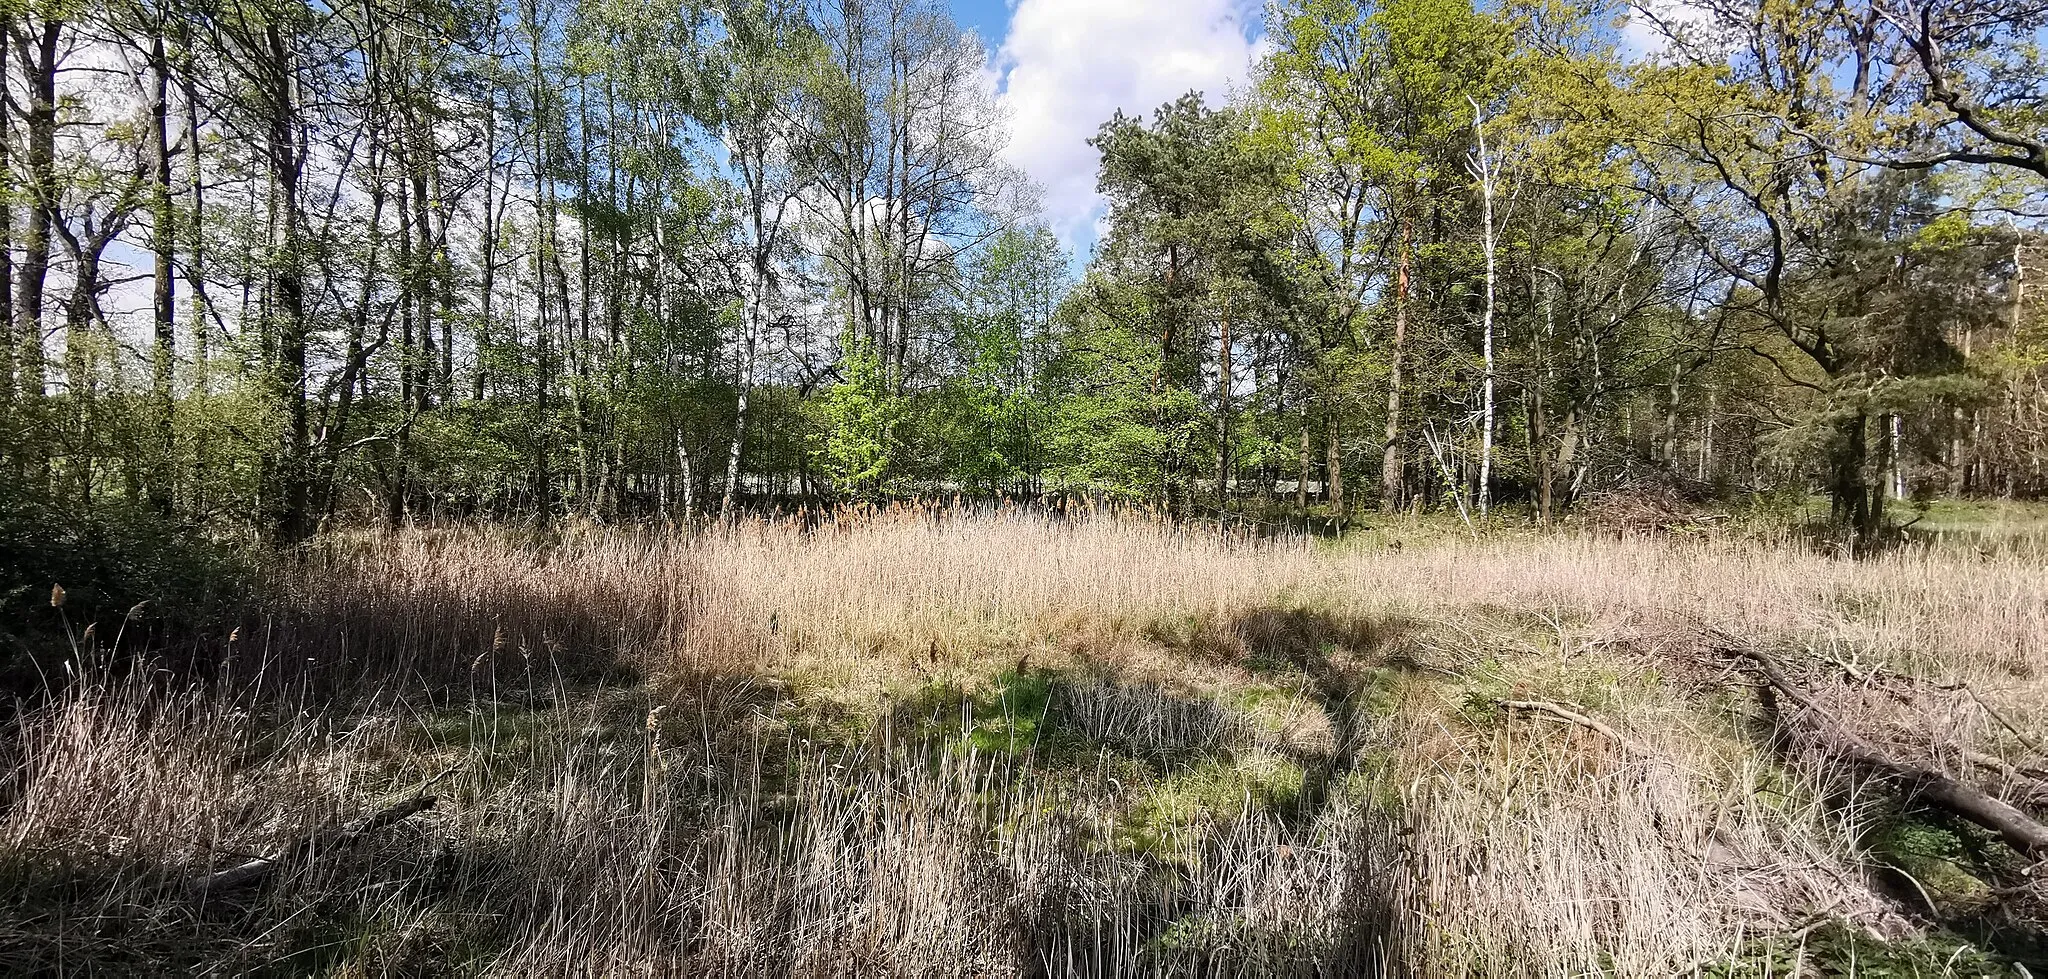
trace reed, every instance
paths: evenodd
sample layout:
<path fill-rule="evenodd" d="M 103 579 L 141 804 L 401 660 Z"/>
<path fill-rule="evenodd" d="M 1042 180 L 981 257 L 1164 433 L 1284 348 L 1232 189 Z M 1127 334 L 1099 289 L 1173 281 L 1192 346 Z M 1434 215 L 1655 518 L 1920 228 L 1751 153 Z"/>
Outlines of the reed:
<path fill-rule="evenodd" d="M 336 538 L 278 576 L 275 596 L 171 672 L 86 666 L 58 698 L 21 709 L 0 746 L 0 973 L 572 974 L 1640 975 L 1823 967 L 1833 942 L 1916 949 L 1944 922 L 1885 882 L 1891 859 L 1872 842 L 1898 806 L 1827 759 L 1786 757 L 1700 637 L 1711 626 L 1798 654 L 1827 670 L 1826 704 L 1867 733 L 1957 772 L 1988 756 L 2020 773 L 2040 764 L 2048 574 L 2034 546 L 1922 548 L 1854 562 L 1779 542 L 1499 534 L 1476 539 L 1394 524 L 1335 543 L 1173 526 L 1132 514 L 1071 517 L 898 508 L 811 522 L 761 519 L 688 536 L 575 527 L 541 539 L 498 529 L 429 529 Z M 298 842 L 422 793 L 436 806 L 330 853 Z M 286 858 L 258 887 L 195 895 L 193 880 L 254 855 Z M 1498 707 L 1508 699 L 1568 704 L 1609 731 Z"/>

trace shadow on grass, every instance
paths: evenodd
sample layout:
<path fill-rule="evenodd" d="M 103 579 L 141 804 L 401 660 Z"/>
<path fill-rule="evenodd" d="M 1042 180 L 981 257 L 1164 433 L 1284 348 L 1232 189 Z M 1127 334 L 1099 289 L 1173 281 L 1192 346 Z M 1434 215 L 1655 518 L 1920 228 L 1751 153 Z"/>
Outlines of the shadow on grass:
<path fill-rule="evenodd" d="M 410 672 L 380 684 L 366 667 L 422 646 L 409 616 L 355 618 L 349 637 L 274 631 L 267 641 L 355 652 L 354 671 L 302 675 L 308 705 L 334 714 L 291 739 L 257 735 L 196 748 L 192 764 L 251 774 L 282 766 L 331 767 L 335 785 L 394 778 L 384 753 L 409 753 L 403 777 L 450 757 L 443 806 L 380 835 L 373 845 L 290 869 L 245 892 L 197 906 L 184 885 L 195 875 L 274 848 L 289 835 L 261 818 L 307 802 L 256 775 L 228 780 L 230 799 L 195 788 L 187 804 L 222 811 L 219 839 L 119 841 L 140 831 L 105 813 L 0 847 L 0 972 L 25 975 L 298 974 L 345 969 L 376 974 L 760 973 L 1302 975 L 1403 974 L 1390 956 L 1400 916 L 1389 879 L 1398 846 L 1384 822 L 1321 821 L 1333 782 L 1350 768 L 1358 713 L 1378 710 L 1374 660 L 1406 627 L 1271 608 L 1223 622 L 1242 662 L 1257 658 L 1313 678 L 1317 699 L 1342 734 L 1300 803 L 1283 813 L 1252 805 L 1223 820 L 1187 825 L 1173 856 L 1117 845 L 1113 827 L 1131 786 L 1092 777 L 1087 759 L 1114 755 L 1160 778 L 1227 756 L 1241 735 L 1219 703 L 1166 685 L 1122 685 L 1088 672 L 1018 669 L 972 689 L 935 681 L 865 720 L 798 697 L 777 677 L 738 672 L 670 680 L 658 705 L 644 688 L 599 694 L 610 672 L 524 666 L 517 675 Z M 616 624 L 475 599 L 447 625 L 446 649 L 530 630 L 617 650 Z M 357 713 L 367 687 L 382 723 L 404 728 L 380 748 Z M 58 704 L 25 720 L 44 739 L 67 723 Z M 180 739 L 180 729 L 137 720 L 138 739 Z M 24 780 L 1 793 L 12 803 L 36 788 Z M 335 798 L 324 808 L 347 814 L 362 805 Z M 219 710 L 243 709 L 223 686 Z M 202 852 L 190 866 L 163 855 Z"/>

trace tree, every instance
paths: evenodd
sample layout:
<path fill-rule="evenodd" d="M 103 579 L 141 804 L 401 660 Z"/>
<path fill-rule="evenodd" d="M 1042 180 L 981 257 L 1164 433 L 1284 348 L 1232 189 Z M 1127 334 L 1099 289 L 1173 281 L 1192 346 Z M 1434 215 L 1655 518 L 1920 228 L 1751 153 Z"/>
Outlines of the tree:
<path fill-rule="evenodd" d="M 819 39 L 798 4 L 781 0 L 732 0 L 717 7 L 720 34 L 707 51 L 703 66 L 706 89 L 700 110 L 704 124 L 718 134 L 737 177 L 737 209 L 743 216 L 743 328 L 737 370 L 738 393 L 719 512 L 721 522 L 733 515 L 759 346 L 780 294 L 776 260 L 786 244 L 793 207 L 817 179 L 807 163 L 802 120 L 812 97 L 810 72 Z"/>
<path fill-rule="evenodd" d="M 1100 189 L 1110 201 L 1110 241 L 1103 250 L 1113 274 L 1142 276 L 1148 305 L 1159 326 L 1160 371 L 1153 384 L 1194 391 L 1206 373 L 1212 379 L 1216 492 L 1219 506 L 1227 506 L 1231 480 L 1236 348 L 1261 324 L 1270 308 L 1287 300 L 1293 215 L 1285 207 L 1279 156 L 1254 136 L 1245 113 L 1207 108 L 1199 95 L 1191 94 L 1158 109 L 1151 125 L 1118 113 L 1092 141 L 1102 154 Z M 1165 478 L 1174 510 L 1183 511 L 1191 500 L 1185 489 L 1194 433 L 1176 432 Z"/>

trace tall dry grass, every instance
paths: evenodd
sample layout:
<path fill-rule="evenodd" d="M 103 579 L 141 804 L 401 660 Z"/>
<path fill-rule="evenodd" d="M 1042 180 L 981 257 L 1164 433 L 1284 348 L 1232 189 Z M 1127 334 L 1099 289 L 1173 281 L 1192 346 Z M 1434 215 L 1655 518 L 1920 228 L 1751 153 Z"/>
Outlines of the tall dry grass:
<path fill-rule="evenodd" d="M 1864 841 L 1881 794 L 1827 768 L 1783 759 L 1698 632 L 1709 625 L 1801 654 L 1843 677 L 1944 680 L 1903 707 L 1845 679 L 1827 689 L 1845 718 L 1953 768 L 1965 749 L 2023 768 L 2042 761 L 2015 731 L 2041 731 L 2048 570 L 2029 548 L 1912 550 L 1854 563 L 1787 546 L 1639 538 L 1434 536 L 1395 549 L 1391 529 L 1341 543 L 1249 538 L 1140 520 L 892 511 L 813 525 L 763 520 L 689 538 L 582 528 L 539 540 L 505 531 L 435 530 L 333 539 L 307 564 L 279 571 L 279 597 L 172 674 L 94 672 L 15 720 L 1 750 L 13 770 L 0 803 L 0 973 L 637 974 L 1228 974 L 1649 975 L 1756 966 L 1758 941 L 1798 948 L 1822 921 L 1886 940 L 1908 940 L 1927 918 L 1886 889 Z M 329 853 L 299 853 L 294 844 L 419 792 L 441 799 L 433 810 Z M 262 887 L 196 895 L 190 882 L 251 855 L 295 854 Z M 1599 718 L 1621 738 L 1497 708 L 1507 698 L 1567 703 Z"/>

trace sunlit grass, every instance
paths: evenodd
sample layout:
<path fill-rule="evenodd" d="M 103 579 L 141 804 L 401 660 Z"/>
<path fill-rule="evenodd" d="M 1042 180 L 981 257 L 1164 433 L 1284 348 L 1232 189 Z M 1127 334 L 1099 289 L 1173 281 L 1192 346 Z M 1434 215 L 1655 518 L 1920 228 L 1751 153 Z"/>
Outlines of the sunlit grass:
<path fill-rule="evenodd" d="M 1710 625 L 1846 670 L 1892 669 L 1966 686 L 2020 730 L 2043 730 L 2048 570 L 2028 546 L 1919 546 L 1852 563 L 1821 551 L 1731 539 L 1465 533 L 1391 520 L 1337 545 L 1106 517 L 1060 522 L 1024 513 L 976 517 L 908 510 L 824 526 L 757 521 L 689 538 L 574 528 L 544 543 L 490 530 L 415 531 L 338 540 L 283 580 L 284 598 L 246 623 L 224 658 L 284 665 L 264 689 L 88 674 L 54 702 L 27 710 L 3 749 L 18 772 L 0 799 L 0 871 L 12 885 L 0 921 L 0 972 L 157 970 L 613 974 L 630 972 L 1175 973 L 1663 974 L 1761 961 L 1759 938 L 1789 942 L 1818 920 L 1885 948 L 1920 941 L 1927 917 L 1886 890 L 1876 850 L 1948 838 L 1885 814 L 1882 796 L 1776 754 L 1748 693 L 1699 642 Z M 1887 702 L 1844 684 L 1828 703 L 1873 734 L 2027 760 L 2025 744 L 1960 704 Z M 192 904 L 189 880 L 423 792 L 440 804 L 344 851 L 297 860 L 261 887 Z M 1594 716 L 1620 739 L 1500 703 L 1551 701 Z M 1985 887 L 1956 855 L 1922 874 L 1964 897 Z"/>

